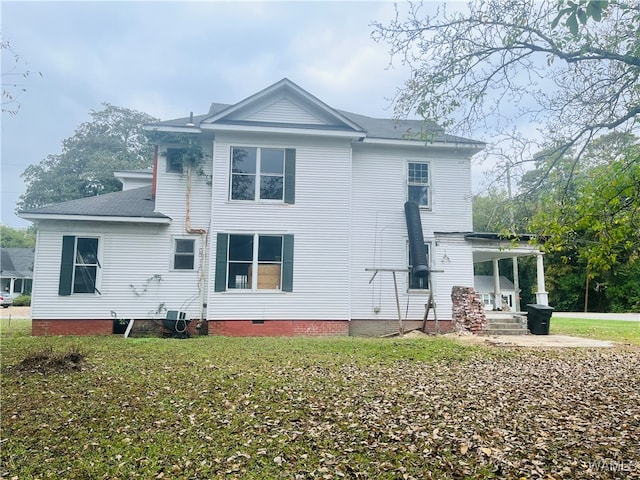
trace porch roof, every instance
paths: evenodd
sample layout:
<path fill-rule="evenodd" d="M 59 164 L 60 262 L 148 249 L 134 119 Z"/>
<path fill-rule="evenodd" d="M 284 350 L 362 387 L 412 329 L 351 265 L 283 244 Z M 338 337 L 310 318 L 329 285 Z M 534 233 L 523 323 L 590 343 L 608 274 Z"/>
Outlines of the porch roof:
<path fill-rule="evenodd" d="M 466 233 L 464 238 L 472 243 L 473 263 L 480 263 L 499 259 L 537 255 L 541 253 L 540 248 L 532 243 L 534 240 L 539 239 L 537 236 L 529 234 L 506 234 L 479 232 Z"/>

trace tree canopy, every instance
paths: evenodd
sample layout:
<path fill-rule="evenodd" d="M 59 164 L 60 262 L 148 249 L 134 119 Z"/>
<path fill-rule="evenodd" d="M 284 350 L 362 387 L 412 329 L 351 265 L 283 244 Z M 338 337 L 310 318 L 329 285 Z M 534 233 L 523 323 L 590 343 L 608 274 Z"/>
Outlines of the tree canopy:
<path fill-rule="evenodd" d="M 18 229 L 3 225 L 0 225 L 0 246 L 4 248 L 14 247 L 27 248 L 31 248 L 35 247 L 36 238 L 35 227 L 32 226 L 27 229 Z"/>
<path fill-rule="evenodd" d="M 392 56 L 411 66 L 411 76 L 395 97 L 395 114 L 401 116 L 416 113 L 455 131 L 476 133 L 480 124 L 492 130 L 508 132 L 517 123 L 529 128 L 544 127 L 544 139 L 553 139 L 560 152 L 573 148 L 582 149 L 600 134 L 615 128 L 632 128 L 637 125 L 640 108 L 640 6 L 637 2 L 579 0 L 473 0 L 463 9 L 448 10 L 444 4 L 433 14 L 423 13 L 434 4 L 410 4 L 406 15 L 397 10 L 396 18 L 387 25 L 375 23 L 374 38 L 389 43 Z"/>
<path fill-rule="evenodd" d="M 49 155 L 39 163 L 27 167 L 22 175 L 27 185 L 26 192 L 21 196 L 17 205 L 17 211 L 40 207 L 54 203 L 121 190 L 120 185 L 113 175 L 113 171 L 151 167 L 154 147 L 147 141 L 141 126 L 157 120 L 145 113 L 105 103 L 102 110 L 90 112 L 91 120 L 80 125 L 72 136 L 62 141 L 62 153 Z"/>

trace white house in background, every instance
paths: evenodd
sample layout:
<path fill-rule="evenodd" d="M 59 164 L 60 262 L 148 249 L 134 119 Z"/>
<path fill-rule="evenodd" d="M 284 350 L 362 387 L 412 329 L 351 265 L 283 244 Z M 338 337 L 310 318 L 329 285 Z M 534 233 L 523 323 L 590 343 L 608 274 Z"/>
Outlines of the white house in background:
<path fill-rule="evenodd" d="M 474 287 L 480 298 L 484 304 L 486 310 L 493 310 L 495 302 L 495 290 L 494 277 L 490 275 L 474 275 Z M 499 278 L 503 309 L 507 307 L 509 311 L 513 311 L 515 308 L 516 293 L 514 283 L 505 276 L 500 276 Z"/>
<path fill-rule="evenodd" d="M 207 113 L 148 125 L 146 130 L 178 143 L 158 142 L 153 171 L 117 172 L 124 191 L 21 212 L 22 217 L 38 223 L 32 315 L 35 334 L 68 333 L 111 333 L 113 317 L 136 319 L 136 326 L 164 317 L 166 310 L 184 312 L 187 318 L 206 324 L 209 333 L 235 335 L 374 335 L 397 330 L 399 310 L 408 328 L 421 325 L 429 292 L 434 295 L 438 318 L 444 330 L 451 319 L 451 288 L 456 285 L 473 286 L 473 261 L 485 261 L 488 255 L 503 256 L 513 242 L 472 235 L 471 157 L 484 146 L 481 142 L 446 134 L 434 123 L 372 118 L 332 108 L 286 78 L 232 105 L 213 103 Z M 418 204 L 431 275 L 428 279 L 412 278 L 403 204 L 410 199 Z M 204 152 L 204 162 L 194 169 L 179 162 L 187 138 L 200 144 Z M 477 246 L 482 260 L 475 259 Z"/>
<path fill-rule="evenodd" d="M 34 248 L 1 247 L 0 250 L 0 290 L 3 292 L 9 292 L 12 297 L 31 293 L 32 287 L 34 256 Z"/>

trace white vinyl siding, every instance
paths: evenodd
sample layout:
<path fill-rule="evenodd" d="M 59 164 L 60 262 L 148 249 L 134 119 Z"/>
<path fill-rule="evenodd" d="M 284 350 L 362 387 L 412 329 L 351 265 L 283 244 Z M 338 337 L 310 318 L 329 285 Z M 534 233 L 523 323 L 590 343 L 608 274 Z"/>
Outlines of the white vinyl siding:
<path fill-rule="evenodd" d="M 324 122 L 292 101 L 286 98 L 283 98 L 246 117 L 248 121 L 274 123 L 303 124 L 312 125 L 322 125 Z"/>
<path fill-rule="evenodd" d="M 121 318 L 159 318 L 168 310 L 186 310 L 188 316 L 195 317 L 199 314 L 199 272 L 195 270 L 173 270 L 171 265 L 172 237 L 167 226 L 139 225 L 105 225 L 87 222 L 40 222 L 34 272 L 34 278 L 40 279 L 33 284 L 32 315 L 34 319 L 110 319 L 112 309 Z M 80 295 L 58 296 L 58 279 L 60 270 L 62 241 L 63 235 L 74 235 L 80 237 L 95 237 L 100 234 L 100 295 Z"/>
<path fill-rule="evenodd" d="M 457 158 L 450 153 L 418 148 L 400 148 L 360 145 L 354 147 L 353 162 L 352 253 L 351 257 L 352 285 L 351 319 L 372 319 L 398 321 L 392 274 L 381 271 L 369 285 L 372 274 L 364 268 L 384 268 L 407 269 L 407 233 L 403 207 L 407 194 L 407 163 L 412 162 L 428 162 L 431 191 L 431 209 L 420 209 L 424 240 L 431 245 L 431 268 L 445 272 L 431 274 L 430 280 L 439 319 L 451 319 L 451 288 L 454 284 L 473 286 L 473 274 L 471 248 L 460 233 L 453 239 L 446 239 L 452 244 L 448 248 L 443 241 L 436 240 L 436 232 L 467 232 L 472 231 L 470 173 L 469 160 Z M 409 294 L 408 275 L 400 272 L 397 276 L 403 315 L 410 319 L 422 319 L 427 298 L 413 291 Z M 440 261 L 445 251 L 452 261 L 445 265 Z"/>
<path fill-rule="evenodd" d="M 218 133 L 214 147 L 213 204 L 215 232 L 240 233 L 267 235 L 292 235 L 295 239 L 293 270 L 293 289 L 291 293 L 264 290 L 256 293 L 251 291 L 213 292 L 213 285 L 210 286 L 209 303 L 216 306 L 207 312 L 210 320 L 250 319 L 254 320 L 283 319 L 310 319 L 347 320 L 349 316 L 349 278 L 350 160 L 351 150 L 349 141 L 325 139 L 318 140 L 296 136 L 253 136 L 253 146 L 246 135 Z M 228 188 L 230 148 L 236 145 L 296 149 L 295 204 L 247 202 L 229 202 Z M 216 235 L 210 235 L 210 270 L 215 276 Z"/>

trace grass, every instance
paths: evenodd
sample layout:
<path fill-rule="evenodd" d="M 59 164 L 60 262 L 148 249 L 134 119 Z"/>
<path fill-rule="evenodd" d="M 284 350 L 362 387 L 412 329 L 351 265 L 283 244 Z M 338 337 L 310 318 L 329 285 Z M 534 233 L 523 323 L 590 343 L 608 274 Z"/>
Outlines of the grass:
<path fill-rule="evenodd" d="M 364 478 L 615 478 L 615 472 L 589 470 L 596 461 L 632 461 L 640 457 L 640 349 L 577 350 L 546 352 L 463 345 L 447 338 L 366 339 L 362 338 L 247 338 L 199 337 L 186 340 L 150 338 L 94 337 L 29 337 L 26 322 L 14 321 L 2 325 L 1 478 L 247 478 L 251 479 Z M 66 362 L 47 363 L 46 369 L 32 359 L 67 359 L 71 353 L 80 369 L 69 369 Z"/>
<path fill-rule="evenodd" d="M 602 340 L 609 340 L 636 345 L 640 345 L 640 322 L 608 320 L 576 319 L 560 318 L 552 316 L 550 326 L 550 334 L 560 334 L 591 338 Z"/>

